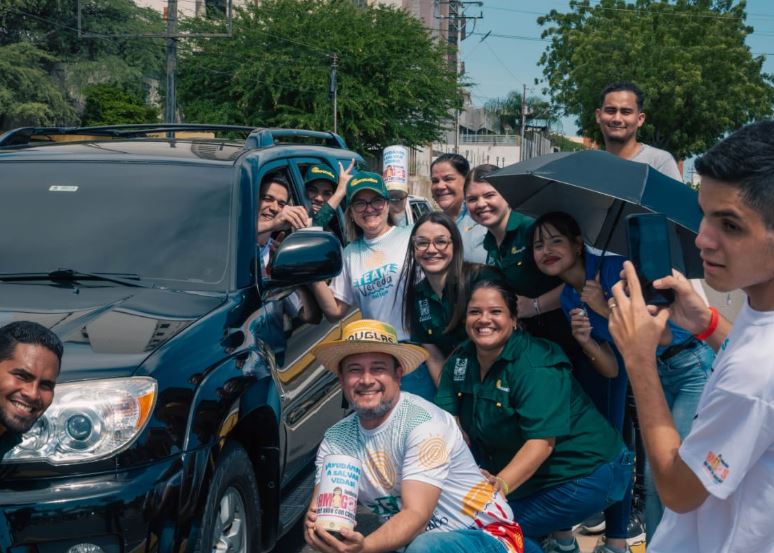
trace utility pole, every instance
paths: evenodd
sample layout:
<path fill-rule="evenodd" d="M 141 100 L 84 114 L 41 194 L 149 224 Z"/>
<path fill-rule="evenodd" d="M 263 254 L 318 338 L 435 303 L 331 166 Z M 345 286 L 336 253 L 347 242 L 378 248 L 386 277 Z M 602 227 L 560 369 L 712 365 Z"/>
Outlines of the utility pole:
<path fill-rule="evenodd" d="M 167 15 L 166 62 L 166 88 L 165 123 L 176 123 L 176 68 L 177 46 L 176 28 L 177 24 L 177 0 L 168 0 Z"/>
<path fill-rule="evenodd" d="M 520 150 L 520 161 L 526 159 L 525 154 L 525 131 L 526 123 L 527 107 L 526 98 L 527 88 L 525 83 L 523 86 L 523 92 L 521 102 L 521 118 L 520 137 L 521 141 Z"/>
<path fill-rule="evenodd" d="M 330 82 L 329 95 L 332 100 L 333 118 L 333 132 L 337 134 L 337 66 L 338 58 L 336 53 L 332 53 Z"/>

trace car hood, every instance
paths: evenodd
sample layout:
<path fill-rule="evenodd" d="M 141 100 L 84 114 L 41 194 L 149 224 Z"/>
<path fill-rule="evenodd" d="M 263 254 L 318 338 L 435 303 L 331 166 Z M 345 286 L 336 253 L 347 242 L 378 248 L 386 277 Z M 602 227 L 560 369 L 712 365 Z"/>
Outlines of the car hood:
<path fill-rule="evenodd" d="M 203 295 L 160 289 L 134 288 L 101 284 L 93 285 L 41 283 L 0 283 L 0 325 L 17 320 L 30 320 L 38 322 L 54 331 L 64 343 L 65 349 L 59 382 L 86 379 L 128 376 L 155 350 L 203 316 L 223 303 L 226 296 Z"/>

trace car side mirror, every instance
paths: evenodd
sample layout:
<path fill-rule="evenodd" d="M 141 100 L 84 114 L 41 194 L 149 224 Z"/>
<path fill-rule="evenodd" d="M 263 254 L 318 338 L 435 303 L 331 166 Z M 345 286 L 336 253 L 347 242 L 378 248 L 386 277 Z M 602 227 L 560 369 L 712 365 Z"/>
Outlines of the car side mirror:
<path fill-rule="evenodd" d="M 342 249 L 338 238 L 332 233 L 316 229 L 300 229 L 290 234 L 279 244 L 270 267 L 271 276 L 267 284 L 268 288 L 276 288 L 303 285 L 328 279 L 336 276 L 342 271 Z"/>

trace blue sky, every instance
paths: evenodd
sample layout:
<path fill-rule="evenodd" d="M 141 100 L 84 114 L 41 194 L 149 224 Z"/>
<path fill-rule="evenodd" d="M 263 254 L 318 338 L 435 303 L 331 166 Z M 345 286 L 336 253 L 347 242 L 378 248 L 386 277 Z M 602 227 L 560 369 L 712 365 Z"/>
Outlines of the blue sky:
<path fill-rule="evenodd" d="M 569 2 L 565 0 L 483 0 L 483 7 L 469 6 L 466 12 L 469 16 L 482 14 L 483 18 L 476 21 L 473 35 L 462 42 L 462 56 L 468 76 L 475 84 L 472 89 L 472 100 L 475 105 L 483 105 L 489 98 L 502 97 L 512 90 L 521 90 L 524 83 L 528 88 L 528 95 L 539 95 L 540 87 L 534 85 L 535 79 L 543 76 L 537 62 L 548 43 L 540 40 L 541 28 L 536 21 L 539 15 L 547 13 L 552 9 L 566 10 Z M 748 25 L 754 26 L 755 32 L 747 39 L 753 53 L 769 53 L 763 69 L 768 73 L 774 73 L 774 4 L 769 0 L 747 0 Z M 565 134 L 575 134 L 577 130 L 570 118 L 563 121 Z M 481 35 L 489 31 L 495 34 L 507 35 L 520 38 L 505 38 L 490 36 L 481 43 Z M 472 30 L 472 21 L 467 28 Z"/>

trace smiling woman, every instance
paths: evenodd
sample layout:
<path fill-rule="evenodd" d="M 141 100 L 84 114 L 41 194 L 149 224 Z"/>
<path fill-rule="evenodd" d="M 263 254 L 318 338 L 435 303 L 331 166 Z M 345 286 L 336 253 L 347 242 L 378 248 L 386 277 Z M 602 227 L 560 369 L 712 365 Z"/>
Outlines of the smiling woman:
<path fill-rule="evenodd" d="M 571 527 L 622 498 L 632 471 L 631 457 L 617 433 L 601 416 L 573 377 L 571 364 L 560 348 L 552 342 L 533 337 L 519 328 L 516 316 L 516 298 L 502 283 L 484 280 L 475 284 L 466 310 L 465 328 L 470 339 L 455 350 L 444 366 L 436 403 L 457 417 L 481 466 L 493 474 L 501 485 L 527 538 L 525 552 L 542 551 L 536 540 L 556 530 Z"/>
<path fill-rule="evenodd" d="M 361 172 L 354 175 L 347 184 L 347 208 L 346 217 L 352 241 L 344 248 L 344 266 L 342 272 L 328 285 L 324 282 L 314 283 L 311 288 L 323 313 L 330 322 L 340 320 L 354 307 L 360 308 L 364 318 L 383 321 L 395 327 L 399 341 L 409 341 L 409 332 L 402 323 L 401 308 L 406 286 L 399 278 L 409 244 L 411 228 L 392 226 L 388 219 L 389 193 L 380 175 L 373 173 Z M 425 364 L 402 380 L 402 389 L 432 400 L 435 394 L 435 385 L 428 372 Z"/>

